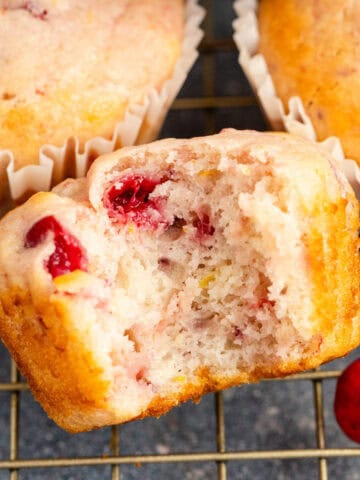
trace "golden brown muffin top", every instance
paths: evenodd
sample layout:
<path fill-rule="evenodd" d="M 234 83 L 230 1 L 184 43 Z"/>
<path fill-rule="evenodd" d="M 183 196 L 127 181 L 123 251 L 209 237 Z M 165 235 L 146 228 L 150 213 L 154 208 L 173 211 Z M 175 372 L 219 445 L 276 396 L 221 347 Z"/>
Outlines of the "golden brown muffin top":
<path fill-rule="evenodd" d="M 341 138 L 346 155 L 360 161 L 360 124 L 358 120 L 360 112 L 360 75 L 359 70 L 360 48 L 360 3 L 352 0 L 261 0 L 259 6 L 260 51 L 265 57 L 277 91 L 281 99 L 286 103 L 291 96 L 298 95 L 302 99 L 306 110 L 315 126 L 319 140 L 334 135 Z"/>
<path fill-rule="evenodd" d="M 38 161 L 38 150 L 45 142 L 61 146 L 69 136 L 78 136 L 81 143 L 96 135 L 111 136 L 115 123 L 121 120 L 128 105 L 141 102 L 152 87 L 159 88 L 172 73 L 181 48 L 184 19 L 184 2 L 180 0 L 108 0 L 101 2 L 94 0 L 36 0 L 32 1 L 0 0 L 0 148 L 14 151 L 17 167 Z"/>

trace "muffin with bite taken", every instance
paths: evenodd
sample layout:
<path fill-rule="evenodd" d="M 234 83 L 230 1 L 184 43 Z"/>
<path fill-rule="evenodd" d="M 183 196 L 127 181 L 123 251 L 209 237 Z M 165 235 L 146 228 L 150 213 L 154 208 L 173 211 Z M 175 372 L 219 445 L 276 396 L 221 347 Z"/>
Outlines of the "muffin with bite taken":
<path fill-rule="evenodd" d="M 354 194 L 333 158 L 313 143 L 290 135 L 227 130 L 218 135 L 187 140 L 164 140 L 144 146 L 124 148 L 95 160 L 86 179 L 67 180 L 50 192 L 38 193 L 0 221 L 0 334 L 45 410 L 62 427 L 75 432 L 152 415 L 160 415 L 184 400 L 199 398 L 204 393 L 268 377 L 282 376 L 314 367 L 349 351 L 360 343 L 358 205 Z"/>

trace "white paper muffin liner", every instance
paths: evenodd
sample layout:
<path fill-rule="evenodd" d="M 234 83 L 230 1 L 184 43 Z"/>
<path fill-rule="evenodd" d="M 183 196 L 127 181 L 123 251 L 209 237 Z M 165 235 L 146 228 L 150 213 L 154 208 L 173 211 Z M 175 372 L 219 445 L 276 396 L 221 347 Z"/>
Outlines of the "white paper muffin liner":
<path fill-rule="evenodd" d="M 0 183 L 1 187 L 0 214 L 13 202 L 17 203 L 23 199 L 29 192 L 46 191 L 69 176 L 81 177 L 85 175 L 93 159 L 101 154 L 110 152 L 121 146 L 126 146 L 144 143 L 154 140 L 157 136 L 168 110 L 182 86 L 198 55 L 197 48 L 203 36 L 203 32 L 200 26 L 206 11 L 198 4 L 198 0 L 186 0 L 184 36 L 181 55 L 176 64 L 172 77 L 165 82 L 160 91 L 153 89 L 144 100 L 142 104 L 134 104 L 129 107 L 122 121 L 116 124 L 111 141 L 102 137 L 95 137 L 88 140 L 81 152 L 79 143 L 76 138 L 69 138 L 62 146 L 44 145 L 39 149 L 39 163 L 23 167 L 15 171 L 14 154 L 9 150 L 0 150 Z"/>
<path fill-rule="evenodd" d="M 302 101 L 299 97 L 291 97 L 286 108 L 277 94 L 269 71 L 264 56 L 258 52 L 259 34 L 257 15 L 258 0 L 235 0 L 234 7 L 237 17 L 233 23 L 235 42 L 240 52 L 239 62 L 259 102 L 269 123 L 274 130 L 284 130 L 310 140 L 317 141 L 314 127 L 304 108 Z M 318 143 L 333 155 L 339 164 L 343 172 L 353 187 L 358 199 L 360 199 L 360 169 L 355 161 L 350 159 L 345 159 L 340 139 L 334 136 Z"/>

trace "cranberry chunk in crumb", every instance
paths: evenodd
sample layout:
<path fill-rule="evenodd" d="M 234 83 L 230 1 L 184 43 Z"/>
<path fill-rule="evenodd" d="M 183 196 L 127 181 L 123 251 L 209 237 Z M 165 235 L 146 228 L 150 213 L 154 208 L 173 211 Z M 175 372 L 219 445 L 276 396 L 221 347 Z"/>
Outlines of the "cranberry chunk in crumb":
<path fill-rule="evenodd" d="M 338 423 L 345 434 L 353 441 L 360 443 L 360 358 L 348 366 L 342 373 L 337 382 L 334 405 L 335 415 Z"/>
<path fill-rule="evenodd" d="M 252 305 L 252 308 L 256 309 L 260 309 L 271 308 L 275 307 L 275 302 L 276 301 L 270 300 L 266 297 L 262 297 L 264 298 L 260 298 L 259 301 Z"/>
<path fill-rule="evenodd" d="M 135 174 L 122 177 L 115 181 L 105 193 L 103 200 L 104 207 L 107 209 L 110 217 L 117 222 L 124 224 L 129 222 L 133 222 L 139 227 L 156 228 L 161 224 L 165 224 L 162 214 L 161 209 L 164 199 L 160 197 L 150 198 L 156 187 L 168 180 L 167 176 L 160 179 L 151 178 L 141 174 Z"/>
<path fill-rule="evenodd" d="M 201 214 L 203 215 L 197 217 L 193 222 L 193 226 L 196 228 L 196 239 L 200 241 L 200 242 L 207 238 L 208 237 L 212 236 L 215 232 L 215 228 L 213 226 L 210 221 L 209 215 L 205 214 Z"/>
<path fill-rule="evenodd" d="M 12 0 L 12 2 L 6 2 L 10 4 L 3 7 L 5 11 L 8 10 L 24 10 L 30 14 L 34 18 L 45 21 L 48 15 L 48 10 L 41 7 L 38 2 L 34 0 L 28 1 L 21 1 L 17 0 L 17 1 Z"/>
<path fill-rule="evenodd" d="M 235 326 L 234 329 L 234 337 L 238 340 L 243 340 L 244 338 L 244 334 L 243 332 L 239 327 Z"/>
<path fill-rule="evenodd" d="M 58 221 L 52 216 L 48 216 L 41 219 L 33 225 L 26 235 L 24 244 L 25 248 L 33 248 L 42 243 L 48 235 L 52 235 L 55 246 L 55 250 L 45 262 L 45 266 L 50 274 L 54 278 L 60 275 L 68 273 L 78 269 L 86 271 L 88 262 L 84 251 L 78 240 L 74 236 L 64 229 Z"/>

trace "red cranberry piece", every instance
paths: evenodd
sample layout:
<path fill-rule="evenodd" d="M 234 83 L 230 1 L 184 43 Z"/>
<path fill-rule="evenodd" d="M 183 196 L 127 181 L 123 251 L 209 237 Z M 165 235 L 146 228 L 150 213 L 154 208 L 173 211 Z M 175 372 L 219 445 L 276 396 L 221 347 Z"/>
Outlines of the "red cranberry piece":
<path fill-rule="evenodd" d="M 47 18 L 48 12 L 47 10 L 40 7 L 37 2 L 32 0 L 33 1 L 26 1 L 20 2 L 18 1 L 14 2 L 13 0 L 12 4 L 4 7 L 2 7 L 6 10 L 23 10 L 27 11 L 30 15 L 37 19 L 39 19 L 45 21 Z"/>
<path fill-rule="evenodd" d="M 214 234 L 215 230 L 210 221 L 209 215 L 205 214 L 200 215 L 202 216 L 196 218 L 193 222 L 193 225 L 196 229 L 196 238 L 201 242 L 206 237 L 212 236 Z"/>
<path fill-rule="evenodd" d="M 260 300 L 255 304 L 252 307 L 256 309 L 263 309 L 266 307 L 271 308 L 275 307 L 275 301 L 271 300 L 270 300 L 266 297 L 262 298 L 260 298 Z"/>
<path fill-rule="evenodd" d="M 27 11 L 35 18 L 42 20 L 46 20 L 47 15 L 48 13 L 46 9 L 42 9 L 33 1 L 28 1 L 23 4 L 20 8 L 21 8 Z"/>
<path fill-rule="evenodd" d="M 33 248 L 43 242 L 49 234 L 53 235 L 55 250 L 45 262 L 45 266 L 53 278 L 63 274 L 71 272 L 78 269 L 85 270 L 87 269 L 88 262 L 83 249 L 78 240 L 61 226 L 59 222 L 52 216 L 47 216 L 35 223 L 27 233 L 24 244 L 25 248 Z"/>
<path fill-rule="evenodd" d="M 124 224 L 130 221 L 135 223 L 138 226 L 157 228 L 161 223 L 165 223 L 160 212 L 163 199 L 159 197 L 150 199 L 150 196 L 158 185 L 163 183 L 169 179 L 166 177 L 159 179 L 150 178 L 140 174 L 135 174 L 122 177 L 114 182 L 105 194 L 103 201 L 104 206 L 108 211 L 109 216 L 119 222 Z"/>
<path fill-rule="evenodd" d="M 244 338 L 244 334 L 243 332 L 239 327 L 235 326 L 234 331 L 234 335 L 236 339 L 243 340 Z"/>
<path fill-rule="evenodd" d="M 342 373 L 337 382 L 334 405 L 335 415 L 338 423 L 345 434 L 353 441 L 360 443 L 360 358 L 347 367 Z"/>

